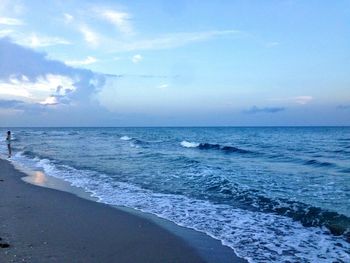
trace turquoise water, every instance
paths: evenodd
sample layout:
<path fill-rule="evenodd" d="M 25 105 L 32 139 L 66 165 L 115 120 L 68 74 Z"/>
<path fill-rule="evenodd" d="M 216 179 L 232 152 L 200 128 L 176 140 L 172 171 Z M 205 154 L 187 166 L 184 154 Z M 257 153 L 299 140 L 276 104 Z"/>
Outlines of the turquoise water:
<path fill-rule="evenodd" d="M 109 204 L 125 206 L 152 213 L 181 225 L 198 230 L 216 238 L 232 248 L 236 253 L 252 262 L 350 262 L 350 128 L 315 127 L 301 128 L 20 128 L 12 129 L 15 154 L 13 161 L 65 180 L 88 191 L 100 201 Z M 1 152 L 7 151 L 3 143 Z M 2 128 L 4 138 L 6 130 Z"/>

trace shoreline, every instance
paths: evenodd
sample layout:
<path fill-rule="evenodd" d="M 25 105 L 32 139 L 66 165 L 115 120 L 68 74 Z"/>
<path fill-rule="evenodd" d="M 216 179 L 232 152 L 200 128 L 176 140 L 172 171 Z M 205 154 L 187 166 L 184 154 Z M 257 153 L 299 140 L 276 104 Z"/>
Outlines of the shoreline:
<path fill-rule="evenodd" d="M 1 186 L 0 197 L 2 201 L 0 207 L 0 232 L 1 242 L 10 244 L 9 248 L 0 248 L 0 258 L 7 262 L 49 262 L 64 262 L 75 258 L 79 262 L 121 262 L 248 262 L 236 256 L 233 250 L 221 244 L 221 242 L 197 231 L 179 226 L 167 220 L 129 208 L 111 206 L 97 202 L 87 193 L 82 190 L 72 191 L 73 186 L 69 189 L 69 183 L 57 178 L 49 178 L 43 174 L 37 174 L 47 185 L 36 186 L 34 177 L 16 169 L 9 161 L 0 159 L 0 188 Z"/>

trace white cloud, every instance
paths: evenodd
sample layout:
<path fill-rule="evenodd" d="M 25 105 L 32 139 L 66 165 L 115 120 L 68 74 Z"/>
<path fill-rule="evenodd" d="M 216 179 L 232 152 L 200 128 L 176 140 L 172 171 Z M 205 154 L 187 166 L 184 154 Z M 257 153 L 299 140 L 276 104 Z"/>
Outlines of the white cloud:
<path fill-rule="evenodd" d="M 296 103 L 304 105 L 312 101 L 313 99 L 313 97 L 311 96 L 297 96 L 299 97 L 295 97 L 294 100 Z"/>
<path fill-rule="evenodd" d="M 50 96 L 48 97 L 44 100 L 40 102 L 39 103 L 43 105 L 57 105 L 58 103 L 58 102 L 57 98 L 53 96 Z"/>
<path fill-rule="evenodd" d="M 87 43 L 95 47 L 96 46 L 99 44 L 99 38 L 97 34 L 87 26 L 85 25 L 81 25 L 79 28 L 79 30 L 83 35 L 84 38 Z"/>
<path fill-rule="evenodd" d="M 137 54 L 133 56 L 131 60 L 132 60 L 132 62 L 136 64 L 143 60 L 143 57 L 139 54 Z"/>
<path fill-rule="evenodd" d="M 162 84 L 160 85 L 156 88 L 161 89 L 165 89 L 170 86 L 167 84 Z"/>
<path fill-rule="evenodd" d="M 82 60 L 73 60 L 65 61 L 65 64 L 73 66 L 77 66 L 88 65 L 95 63 L 98 61 L 95 57 L 89 56 L 86 59 Z"/>
<path fill-rule="evenodd" d="M 241 35 L 241 31 L 231 30 L 223 30 L 221 31 L 212 31 L 177 33 L 169 34 L 165 35 L 155 38 L 136 41 L 130 42 L 114 42 L 114 51 L 117 52 L 129 51 L 140 50 L 146 50 L 167 49 L 180 47 L 192 43 L 206 41 L 218 37 L 228 36 Z"/>
<path fill-rule="evenodd" d="M 295 103 L 303 105 L 310 103 L 313 99 L 313 97 L 311 96 L 307 96 L 303 95 L 305 96 L 288 97 L 284 98 L 273 98 L 268 100 L 275 101 L 284 102 Z"/>
<path fill-rule="evenodd" d="M 35 48 L 39 47 L 43 47 L 59 45 L 67 45 L 71 44 L 70 42 L 64 39 L 59 37 L 55 37 L 39 36 L 37 34 L 33 33 L 28 37 L 25 38 L 21 44 L 29 46 Z"/>
<path fill-rule="evenodd" d="M 123 12 L 119 12 L 114 10 L 106 9 L 108 10 L 99 10 L 98 13 L 101 17 L 108 21 L 116 27 L 121 33 L 126 34 L 132 34 L 133 30 L 132 26 L 130 22 L 131 16 L 127 13 Z"/>
<path fill-rule="evenodd" d="M 8 15 L 14 15 L 18 16 L 23 14 L 26 10 L 26 8 L 23 4 L 23 1 L 21 0 L 0 0 L 0 13 Z"/>
<path fill-rule="evenodd" d="M 268 48 L 272 48 L 280 45 L 280 43 L 278 42 L 268 42 L 264 45 Z"/>
<path fill-rule="evenodd" d="M 46 75 L 37 77 L 35 81 L 31 81 L 24 75 L 17 76 L 11 75 L 7 81 L 0 81 L 0 97 L 10 99 L 19 98 L 24 101 L 38 103 L 42 103 L 54 94 L 61 96 L 65 96 L 69 92 L 76 90 L 76 88 L 74 85 L 75 81 L 69 77 L 61 75 L 48 74 Z"/>
<path fill-rule="evenodd" d="M 52 46 L 59 45 L 70 45 L 71 43 L 67 40 L 59 37 L 45 36 L 39 35 L 35 33 L 27 34 L 20 33 L 9 29 L 3 29 L 5 30 L 0 30 L 0 37 L 9 37 L 17 44 L 33 48 Z"/>
<path fill-rule="evenodd" d="M 74 19 L 74 18 L 71 14 L 65 13 L 63 14 L 64 18 L 64 22 L 67 24 L 71 23 Z"/>
<path fill-rule="evenodd" d="M 0 30 L 0 37 L 4 37 L 9 36 L 12 34 L 13 34 L 14 31 L 9 29 L 3 29 L 5 30 Z"/>
<path fill-rule="evenodd" d="M 16 26 L 23 25 L 24 23 L 20 20 L 15 18 L 5 17 L 0 17 L 0 23 L 1 25 Z"/>

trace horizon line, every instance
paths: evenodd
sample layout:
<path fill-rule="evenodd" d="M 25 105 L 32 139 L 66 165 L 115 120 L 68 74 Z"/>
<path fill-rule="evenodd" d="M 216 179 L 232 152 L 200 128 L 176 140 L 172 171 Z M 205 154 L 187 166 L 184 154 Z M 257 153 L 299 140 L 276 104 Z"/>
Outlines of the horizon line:
<path fill-rule="evenodd" d="M 189 126 L 183 125 L 185 126 L 0 126 L 0 129 L 9 128 L 318 128 L 316 127 L 321 128 L 323 127 L 328 128 L 349 128 L 350 126 L 350 125 L 241 125 L 243 126 L 235 125 L 203 125 Z"/>

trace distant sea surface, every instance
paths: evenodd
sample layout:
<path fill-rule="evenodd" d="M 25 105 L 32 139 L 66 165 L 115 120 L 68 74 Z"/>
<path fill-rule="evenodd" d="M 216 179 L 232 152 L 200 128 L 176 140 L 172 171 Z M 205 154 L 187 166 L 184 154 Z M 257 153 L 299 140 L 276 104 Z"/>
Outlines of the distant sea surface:
<path fill-rule="evenodd" d="M 350 262 L 350 127 L 329 127 L 281 128 L 13 128 L 14 162 L 62 179 L 89 192 L 101 202 L 108 204 L 128 207 L 154 214 L 183 226 L 206 233 L 232 248 L 240 256 L 254 262 Z M 6 146 L 3 140 L 0 151 L 6 153 Z M 4 139 L 6 130 L 1 128 Z"/>

